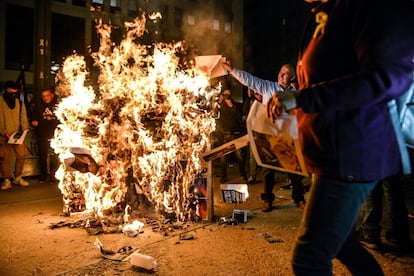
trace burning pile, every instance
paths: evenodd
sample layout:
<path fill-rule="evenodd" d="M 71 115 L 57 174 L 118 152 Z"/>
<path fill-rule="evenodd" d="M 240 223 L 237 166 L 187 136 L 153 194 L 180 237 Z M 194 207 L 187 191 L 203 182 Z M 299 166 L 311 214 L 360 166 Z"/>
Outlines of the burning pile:
<path fill-rule="evenodd" d="M 145 31 L 145 17 L 125 23 L 126 35 L 119 45 L 115 45 L 110 39 L 111 29 L 108 25 L 98 24 L 97 29 L 101 39 L 99 51 L 91 54 L 94 62 L 94 67 L 99 69 L 98 88 L 95 92 L 90 81 L 90 72 L 84 57 L 75 55 L 69 57 L 65 60 L 56 92 L 63 97 L 57 109 L 57 115 L 61 123 L 56 130 L 52 145 L 62 162 L 56 176 L 60 180 L 59 187 L 63 194 L 66 213 L 83 212 L 103 217 L 117 210 L 123 212 L 123 223 L 127 222 L 129 217 L 144 206 L 151 208 L 160 214 L 171 214 L 179 221 L 191 219 L 194 214 L 199 215 L 197 208 L 192 202 L 194 198 L 194 180 L 203 173 L 203 167 L 198 155 L 209 147 L 211 133 L 215 126 L 210 104 L 219 91 L 210 85 L 207 77 L 193 66 L 182 64 L 179 57 L 184 43 L 155 43 L 149 46 L 137 43 L 138 39 Z M 75 161 L 68 165 L 68 160 Z"/>

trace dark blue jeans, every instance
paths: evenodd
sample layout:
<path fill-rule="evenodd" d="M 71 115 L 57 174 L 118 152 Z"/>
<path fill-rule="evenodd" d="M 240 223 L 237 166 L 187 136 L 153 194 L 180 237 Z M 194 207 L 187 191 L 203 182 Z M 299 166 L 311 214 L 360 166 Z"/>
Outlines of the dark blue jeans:
<path fill-rule="evenodd" d="M 335 257 L 342 262 L 349 270 L 354 275 L 383 275 L 382 269 L 374 258 L 360 243 L 354 230 L 361 206 L 378 181 L 366 182 L 362 183 L 356 182 L 348 182 L 321 177 L 313 175 L 313 181 L 297 238 L 293 254 L 292 264 L 295 275 L 317 276 L 332 275 L 332 261 Z"/>
<path fill-rule="evenodd" d="M 399 246 L 406 246 L 411 242 L 407 208 L 403 188 L 403 177 L 399 175 L 395 175 L 385 179 L 379 183 L 369 195 L 361 209 L 362 220 L 361 223 L 361 228 L 364 234 L 371 237 L 380 237 L 382 217 L 383 217 L 383 199 L 385 199 L 386 206 L 389 211 L 391 222 L 391 228 L 387 229 L 387 233 L 386 236 L 392 238 L 397 242 Z"/>

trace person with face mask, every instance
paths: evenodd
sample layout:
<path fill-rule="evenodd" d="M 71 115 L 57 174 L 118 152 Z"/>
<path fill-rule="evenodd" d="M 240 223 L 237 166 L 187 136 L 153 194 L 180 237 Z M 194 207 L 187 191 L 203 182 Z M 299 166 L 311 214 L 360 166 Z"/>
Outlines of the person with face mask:
<path fill-rule="evenodd" d="M 18 87 L 16 83 L 12 81 L 7 81 L 5 85 L 5 90 L 0 98 L 0 168 L 4 181 L 1 187 L 2 190 L 6 190 L 12 188 L 12 173 L 10 168 L 11 152 L 14 151 L 16 159 L 14 169 L 14 183 L 23 187 L 28 186 L 28 182 L 22 178 L 23 169 L 26 152 L 26 148 L 24 144 L 8 144 L 8 141 L 12 134 L 18 131 L 23 131 L 29 128 L 29 124 L 25 105 L 18 99 Z"/>
<path fill-rule="evenodd" d="M 404 94 L 413 82 L 414 62 L 414 0 L 397 0 L 392 2 L 383 0 L 323 0 L 312 9 L 312 15 L 304 30 L 297 65 L 298 91 L 289 94 L 275 93 L 267 104 L 268 117 L 272 120 L 280 118 L 283 112 L 294 110 L 298 121 L 299 139 L 307 169 L 313 176 L 305 210 L 294 248 L 292 262 L 294 275 L 332 275 L 332 260 L 336 258 L 347 267 L 352 275 L 384 275 L 381 267 L 372 255 L 360 244 L 355 227 L 362 204 L 381 180 L 402 173 L 402 160 L 388 105 L 390 101 Z"/>

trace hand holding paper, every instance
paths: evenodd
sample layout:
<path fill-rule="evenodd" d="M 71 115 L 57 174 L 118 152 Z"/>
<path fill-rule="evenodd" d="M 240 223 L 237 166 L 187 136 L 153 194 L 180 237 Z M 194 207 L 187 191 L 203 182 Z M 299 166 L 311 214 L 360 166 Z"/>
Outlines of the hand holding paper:
<path fill-rule="evenodd" d="M 29 130 L 30 129 L 25 129 L 27 130 L 20 130 L 15 132 L 10 136 L 8 140 L 8 144 L 23 144 L 24 141 L 27 134 Z"/>
<path fill-rule="evenodd" d="M 222 55 L 207 55 L 205 56 L 199 56 L 195 57 L 195 59 L 196 67 L 207 74 L 211 80 L 212 79 L 218 77 L 223 76 L 228 74 L 226 70 L 223 67 L 221 63 L 225 61 L 226 59 L 227 58 L 220 56 Z"/>

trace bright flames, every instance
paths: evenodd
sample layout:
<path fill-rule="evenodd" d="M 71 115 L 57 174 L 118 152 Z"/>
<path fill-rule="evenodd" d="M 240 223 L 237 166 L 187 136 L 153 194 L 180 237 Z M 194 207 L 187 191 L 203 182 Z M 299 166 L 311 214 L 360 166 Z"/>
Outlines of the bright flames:
<path fill-rule="evenodd" d="M 99 24 L 97 28 L 101 38 L 100 48 L 98 52 L 92 54 L 95 68 L 99 68 L 98 91 L 94 91 L 89 82 L 90 74 L 84 57 L 76 55 L 70 56 L 65 60 L 61 77 L 56 90 L 63 96 L 57 110 L 57 115 L 61 123 L 56 130 L 52 144 L 62 163 L 56 175 L 60 181 L 59 187 L 64 196 L 65 209 L 72 205 L 79 197 L 75 194 L 81 194 L 84 201 L 81 211 L 103 216 L 105 211 L 120 205 L 132 194 L 144 196 L 158 212 L 173 214 L 179 220 L 189 219 L 188 201 L 193 180 L 202 173 L 203 167 L 198 155 L 209 148 L 211 132 L 216 128 L 209 104 L 219 91 L 210 85 L 207 76 L 195 68 L 183 67 L 178 56 L 183 47 L 181 43 L 155 43 L 151 46 L 138 44 L 137 39 L 145 32 L 145 16 L 125 24 L 126 35 L 119 45 L 114 45 L 110 39 L 111 29 L 108 25 Z M 87 150 L 96 163 L 87 158 L 82 159 L 89 168 L 86 172 L 70 169 L 66 161 L 73 159 L 76 149 Z M 127 209 L 125 205 L 120 207 Z"/>

